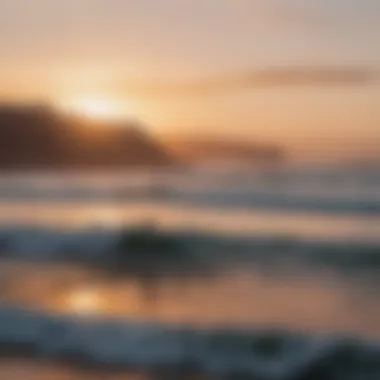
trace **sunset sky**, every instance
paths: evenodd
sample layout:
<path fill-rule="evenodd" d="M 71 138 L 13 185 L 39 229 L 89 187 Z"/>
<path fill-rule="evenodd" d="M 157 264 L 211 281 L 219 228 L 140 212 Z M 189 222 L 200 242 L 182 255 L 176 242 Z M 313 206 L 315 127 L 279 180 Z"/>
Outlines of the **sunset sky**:
<path fill-rule="evenodd" d="M 230 135 L 236 138 L 268 140 L 282 143 L 300 154 L 319 155 L 327 149 L 338 155 L 380 155 L 380 79 L 376 78 L 380 65 L 380 0 L 64 0 L 0 0 L 0 94 L 3 99 L 47 99 L 56 103 L 62 103 L 85 97 L 100 97 L 122 108 L 126 115 L 140 119 L 158 133 L 164 135 L 198 133 Z M 277 74 L 300 69 L 307 71 L 316 67 L 326 67 L 326 75 L 315 82 L 306 80 L 300 84 L 291 76 L 283 83 L 277 83 Z M 332 82 L 328 71 L 336 72 L 341 69 L 370 75 L 363 80 L 338 84 Z M 264 83 L 251 78 L 264 70 L 270 70 Z"/>

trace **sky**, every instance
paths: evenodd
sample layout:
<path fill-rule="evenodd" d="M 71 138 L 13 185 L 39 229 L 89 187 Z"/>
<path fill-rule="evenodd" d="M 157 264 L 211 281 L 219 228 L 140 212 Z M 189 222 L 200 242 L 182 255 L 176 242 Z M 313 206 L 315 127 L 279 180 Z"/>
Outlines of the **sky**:
<path fill-rule="evenodd" d="M 155 132 L 162 135 L 196 134 L 221 135 L 236 139 L 275 141 L 288 147 L 299 155 L 320 156 L 328 153 L 337 156 L 380 155 L 380 80 L 376 77 L 380 66 L 380 2 L 375 0 L 67 0 L 0 0 L 0 98 L 5 99 L 27 100 L 44 99 L 58 103 L 85 96 L 104 97 L 121 105 L 127 114 L 144 122 Z"/>

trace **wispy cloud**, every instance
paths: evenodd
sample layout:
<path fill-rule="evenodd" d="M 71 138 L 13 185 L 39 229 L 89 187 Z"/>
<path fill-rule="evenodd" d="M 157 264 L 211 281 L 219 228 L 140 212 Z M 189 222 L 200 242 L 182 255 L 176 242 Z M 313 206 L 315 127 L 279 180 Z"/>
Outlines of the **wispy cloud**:
<path fill-rule="evenodd" d="M 338 0 L 334 1 L 328 0 L 267 0 L 263 1 L 257 0 L 229 0 L 234 7 L 241 10 L 243 15 L 251 15 L 259 22 L 265 23 L 272 28 L 284 28 L 287 30 L 301 30 L 305 33 L 309 32 L 326 35 L 349 29 L 374 29 L 378 30 L 380 19 L 380 2 L 377 0 Z"/>
<path fill-rule="evenodd" d="M 328 14 L 329 7 L 324 4 L 317 5 L 323 0 L 305 2 L 304 0 L 268 0 L 264 1 L 256 0 L 229 0 L 231 4 L 241 11 L 243 17 L 251 17 L 254 21 L 265 25 L 270 28 L 292 30 L 298 30 L 318 32 L 326 26 L 326 11 Z"/>
<path fill-rule="evenodd" d="M 258 88 L 286 86 L 290 87 L 301 86 L 358 86 L 367 85 L 376 82 L 379 74 L 377 70 L 361 67 L 281 67 L 258 70 L 252 70 L 218 77 L 186 82 L 176 82 L 166 81 L 145 83 L 141 82 L 137 83 L 133 81 L 124 81 L 120 89 L 137 95 L 158 97 L 177 96 L 201 96 L 216 95 L 227 92 L 243 89 L 254 89 Z"/>

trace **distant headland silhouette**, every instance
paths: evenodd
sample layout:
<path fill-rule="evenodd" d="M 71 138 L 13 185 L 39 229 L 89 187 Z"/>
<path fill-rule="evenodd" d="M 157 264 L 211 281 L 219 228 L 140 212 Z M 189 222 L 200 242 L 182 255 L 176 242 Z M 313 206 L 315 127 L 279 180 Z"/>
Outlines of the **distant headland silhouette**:
<path fill-rule="evenodd" d="M 55 108 L 48 105 L 0 104 L 0 170 L 48 169 L 76 169 L 92 168 L 96 169 L 142 167 L 154 167 L 171 166 L 190 162 L 194 159 L 217 157 L 249 159 L 269 161 L 278 161 L 283 159 L 284 153 L 279 146 L 254 144 L 222 142 L 218 140 L 198 141 L 185 140 L 181 142 L 161 143 L 147 132 L 140 123 L 133 121 L 102 121 L 71 114 L 66 114 Z"/>
<path fill-rule="evenodd" d="M 5 169 L 52 168 L 102 168 L 132 166 L 157 166 L 173 164 L 174 160 L 164 148 L 146 132 L 139 123 L 133 121 L 117 122 L 92 120 L 88 118 L 63 113 L 53 107 L 41 105 L 8 105 L 0 105 L 0 168 Z"/>

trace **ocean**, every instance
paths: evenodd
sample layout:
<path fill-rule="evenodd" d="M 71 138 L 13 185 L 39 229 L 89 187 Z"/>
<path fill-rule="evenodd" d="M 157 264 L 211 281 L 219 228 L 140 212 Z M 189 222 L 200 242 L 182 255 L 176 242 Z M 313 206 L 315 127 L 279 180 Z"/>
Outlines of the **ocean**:
<path fill-rule="evenodd" d="M 178 380 L 187 376 L 218 378 L 290 379 L 380 379 L 380 304 L 378 297 L 380 278 L 380 169 L 375 167 L 302 166 L 260 169 L 239 165 L 219 165 L 213 164 L 179 171 L 92 173 L 9 173 L 0 175 L 0 279 L 2 290 L 0 297 L 0 346 L 5 359 L 0 364 L 0 378 L 54 379 L 155 377 L 175 373 Z M 152 230 L 178 242 L 193 260 L 189 263 L 184 256 L 156 260 L 148 275 L 144 268 L 134 269 L 115 280 L 104 274 L 121 235 L 143 229 Z"/>

